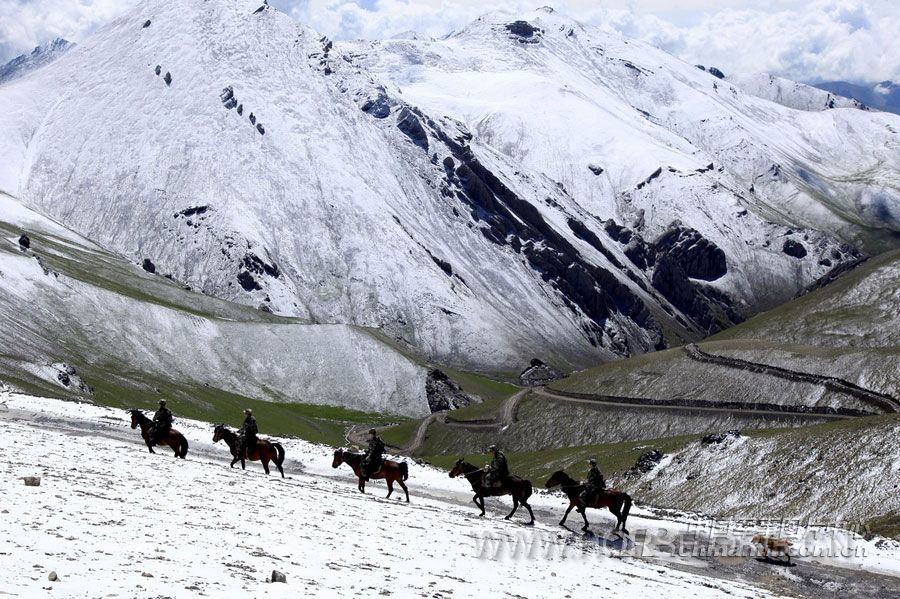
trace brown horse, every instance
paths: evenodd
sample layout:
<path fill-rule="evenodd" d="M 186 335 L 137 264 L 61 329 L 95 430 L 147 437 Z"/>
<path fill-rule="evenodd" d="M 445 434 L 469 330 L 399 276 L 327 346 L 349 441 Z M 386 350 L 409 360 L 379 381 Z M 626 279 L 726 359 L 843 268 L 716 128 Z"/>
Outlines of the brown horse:
<path fill-rule="evenodd" d="M 184 459 L 187 455 L 189 446 L 185 437 L 179 432 L 174 429 L 170 429 L 167 433 L 160 438 L 157 445 L 165 445 L 173 449 L 175 457 Z M 135 429 L 140 426 L 142 436 L 150 452 L 155 453 L 150 442 L 150 431 L 154 423 L 140 409 L 131 409 L 127 411 L 131 414 L 131 428 Z"/>
<path fill-rule="evenodd" d="M 596 509 L 608 508 L 617 518 L 617 524 L 614 530 L 622 530 L 625 535 L 629 534 L 625 527 L 632 503 L 632 498 L 625 492 L 614 489 L 605 489 L 593 498 L 593 502 L 586 507 Z M 589 526 L 584 507 L 580 498 L 580 494 L 584 490 L 585 486 L 569 476 L 563 471 L 556 471 L 546 482 L 546 489 L 559 485 L 568 498 L 570 503 L 559 525 L 564 525 L 567 517 L 574 507 L 578 507 L 584 521 L 583 530 L 588 530 Z"/>
<path fill-rule="evenodd" d="M 534 525 L 534 516 L 531 508 L 527 500 L 532 495 L 533 489 L 531 482 L 516 476 L 511 476 L 500 480 L 500 486 L 493 486 L 489 488 L 484 486 L 484 471 L 460 458 L 449 473 L 451 479 L 461 475 L 467 479 L 475 493 L 472 500 L 480 510 L 482 516 L 486 515 L 484 498 L 490 496 L 498 496 L 511 495 L 513 502 L 513 509 L 504 519 L 509 520 L 516 512 L 520 504 L 528 510 L 531 519 L 528 525 Z"/>
<path fill-rule="evenodd" d="M 245 470 L 245 458 L 254 461 L 261 461 L 266 475 L 270 473 L 268 462 L 273 462 L 283 477 L 285 477 L 282 465 L 285 458 L 285 451 L 280 443 L 265 439 L 258 439 L 254 447 L 247 449 L 242 456 L 238 456 L 238 435 L 224 424 L 215 426 L 213 440 L 216 443 L 222 439 L 229 446 L 233 459 L 231 463 L 232 469 L 239 460 Z"/>
<path fill-rule="evenodd" d="M 390 497 L 393 491 L 393 483 L 397 482 L 404 492 L 408 504 L 409 496 L 407 487 L 404 482 L 408 477 L 408 467 L 406 462 L 397 462 L 389 460 L 383 460 L 379 470 L 373 474 L 367 476 L 372 479 L 386 479 L 388 490 L 386 498 Z M 358 478 L 358 488 L 360 492 L 365 492 L 365 477 L 362 470 L 362 454 L 339 449 L 334 452 L 332 467 L 336 469 L 343 463 L 349 465 Z"/>

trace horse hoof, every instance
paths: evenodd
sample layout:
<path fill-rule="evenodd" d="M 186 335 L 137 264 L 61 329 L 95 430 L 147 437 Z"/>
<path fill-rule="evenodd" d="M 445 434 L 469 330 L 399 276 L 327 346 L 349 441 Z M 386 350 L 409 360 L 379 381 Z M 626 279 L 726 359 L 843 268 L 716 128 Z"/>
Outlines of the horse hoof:
<path fill-rule="evenodd" d="M 509 516 L 504 517 L 505 520 L 509 520 L 512 518 Z"/>

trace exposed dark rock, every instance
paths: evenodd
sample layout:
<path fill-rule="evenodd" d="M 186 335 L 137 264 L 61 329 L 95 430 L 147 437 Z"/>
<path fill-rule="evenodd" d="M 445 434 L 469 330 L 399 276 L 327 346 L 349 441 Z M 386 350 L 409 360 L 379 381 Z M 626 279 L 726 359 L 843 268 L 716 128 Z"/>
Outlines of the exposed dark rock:
<path fill-rule="evenodd" d="M 660 176 L 662 172 L 662 167 L 659 167 L 644 180 L 637 185 L 637 189 L 641 189 Z"/>
<path fill-rule="evenodd" d="M 264 4 L 255 10 L 253 14 L 258 14 L 266 10 L 267 6 L 268 5 Z"/>
<path fill-rule="evenodd" d="M 280 571 L 274 570 L 273 571 L 270 578 L 270 582 L 275 583 L 286 583 L 286 575 Z M 259 12 L 259 10 L 256 11 Z M 264 8 L 266 7 L 261 7 Z"/>
<path fill-rule="evenodd" d="M 164 80 L 167 86 L 171 85 L 172 79 L 170 72 L 166 72 L 165 77 L 164 75 Z"/>
<path fill-rule="evenodd" d="M 804 258 L 808 252 L 803 244 L 793 239 L 786 239 L 782 247 L 783 253 L 798 259 Z"/>
<path fill-rule="evenodd" d="M 143 23 L 142 29 L 143 28 L 148 28 L 151 24 L 151 20 L 149 19 Z"/>
<path fill-rule="evenodd" d="M 220 94 L 220 99 L 225 107 L 229 109 L 234 108 L 237 103 L 236 99 L 234 95 L 232 86 L 226 86 Z"/>
<path fill-rule="evenodd" d="M 457 409 L 476 403 L 481 403 L 481 399 L 468 394 L 443 372 L 437 369 L 429 369 L 426 380 L 426 395 L 430 410 L 434 412 Z"/>
<path fill-rule="evenodd" d="M 418 117 L 409 108 L 404 106 L 398 113 L 397 126 L 414 144 L 427 151 L 429 147 L 428 137 L 426 132 Z"/>
<path fill-rule="evenodd" d="M 648 248 L 642 238 L 636 236 L 629 241 L 623 251 L 627 258 L 636 266 L 642 270 L 645 270 L 649 265 Z"/>
<path fill-rule="evenodd" d="M 521 38 L 532 38 L 539 30 L 526 21 L 518 20 L 505 25 L 505 28 L 512 34 Z"/>
<path fill-rule="evenodd" d="M 245 271 L 241 271 L 237 277 L 239 283 L 244 290 L 250 292 L 263 289 L 249 272 Z"/>
<path fill-rule="evenodd" d="M 161 73 L 161 66 L 159 65 L 158 64 L 155 68 L 155 73 L 158 77 Z"/>
<path fill-rule="evenodd" d="M 724 432 L 709 434 L 703 437 L 701 440 L 701 445 L 708 445 L 721 444 L 741 437 L 740 431 L 735 429 L 736 430 L 729 430 Z"/>
<path fill-rule="evenodd" d="M 473 219 L 486 223 L 487 227 L 481 229 L 483 235 L 494 243 L 508 245 L 525 256 L 530 266 L 547 282 L 559 291 L 573 311 L 580 311 L 593 323 L 584 325 L 588 340 L 598 346 L 602 337 L 603 323 L 615 313 L 628 317 L 651 334 L 657 341 L 661 339 L 661 333 L 646 307 L 636 295 L 610 272 L 586 262 L 574 247 L 544 220 L 537 208 L 518 197 L 476 159 L 469 148 L 456 144 L 456 157 L 460 162 L 455 174 L 462 191 L 461 198 L 471 206 Z M 451 139 L 450 148 L 455 147 Z"/>
<path fill-rule="evenodd" d="M 387 96 L 383 94 L 379 94 L 376 98 L 369 98 L 362 104 L 361 109 L 364 112 L 376 118 L 381 119 L 385 118 L 390 115 L 391 110 Z"/>
<path fill-rule="evenodd" d="M 206 213 L 209 209 L 209 205 L 202 205 L 200 206 L 190 207 L 183 210 L 179 212 L 174 215 L 176 218 L 180 216 L 189 217 L 202 215 Z"/>
<path fill-rule="evenodd" d="M 27 234 L 23 234 L 19 237 L 18 242 L 20 249 L 25 250 L 30 249 L 31 245 L 31 241 Z"/>
<path fill-rule="evenodd" d="M 529 367 L 522 371 L 518 377 L 522 385 L 532 387 L 546 384 L 564 377 L 565 375 L 549 365 L 536 358 L 531 360 Z"/>
<path fill-rule="evenodd" d="M 280 278 L 280 270 L 278 266 L 274 264 L 270 265 L 254 254 L 252 253 L 248 253 L 243 258 L 241 264 L 246 271 L 260 275 L 264 274 L 276 278 Z"/>
<path fill-rule="evenodd" d="M 568 226 L 578 238 L 586 242 L 607 258 L 613 266 L 619 269 L 624 268 L 616 256 L 605 247 L 597 235 L 586 226 L 583 222 L 570 217 L 567 221 Z"/>
<path fill-rule="evenodd" d="M 142 265 L 142 268 L 147 272 L 152 274 L 156 272 L 156 268 L 154 263 L 148 258 L 144 258 Z"/>
<path fill-rule="evenodd" d="M 588 164 L 588 169 L 595 175 L 599 176 L 600 175 L 604 172 L 604 169 L 598 165 L 590 164 L 589 166 Z"/>
<path fill-rule="evenodd" d="M 710 74 L 719 79 L 724 79 L 725 75 L 722 71 L 715 67 L 709 67 L 707 70 Z"/>
<path fill-rule="evenodd" d="M 265 133 L 265 129 L 261 123 L 256 124 L 256 128 L 259 133 L 264 135 Z"/>
<path fill-rule="evenodd" d="M 604 229 L 609 237 L 620 243 L 627 244 L 631 239 L 632 235 L 632 231 L 626 227 L 617 224 L 612 218 L 604 222 Z"/>
<path fill-rule="evenodd" d="M 742 321 L 741 315 L 735 310 L 733 300 L 722 292 L 708 286 L 692 282 L 677 258 L 664 253 L 657 257 L 651 284 L 677 308 L 711 333 Z"/>
<path fill-rule="evenodd" d="M 251 124 L 255 125 L 257 120 L 254 114 L 254 113 L 251 112 L 249 116 L 249 121 L 250 119 Z"/>
<path fill-rule="evenodd" d="M 429 254 L 433 261 L 449 276 L 453 276 L 453 270 L 451 265 L 447 262 L 433 255 L 429 251 Z"/>
<path fill-rule="evenodd" d="M 654 243 L 654 251 L 657 256 L 665 254 L 674 259 L 681 267 L 688 277 L 710 281 L 716 280 L 727 274 L 727 260 L 724 252 L 712 242 L 703 237 L 697 230 L 680 226 L 673 226 Z"/>
<path fill-rule="evenodd" d="M 57 372 L 57 378 L 61 384 L 68 388 L 71 384 L 71 378 L 69 374 L 65 372 Z"/>
<path fill-rule="evenodd" d="M 625 472 L 624 477 L 629 478 L 641 475 L 651 471 L 660 463 L 664 456 L 664 454 L 658 450 L 652 450 L 642 454 L 631 468 Z"/>
<path fill-rule="evenodd" d="M 243 111 L 243 106 L 242 104 L 238 104 L 236 111 L 237 111 L 238 115 L 242 115 Z"/>

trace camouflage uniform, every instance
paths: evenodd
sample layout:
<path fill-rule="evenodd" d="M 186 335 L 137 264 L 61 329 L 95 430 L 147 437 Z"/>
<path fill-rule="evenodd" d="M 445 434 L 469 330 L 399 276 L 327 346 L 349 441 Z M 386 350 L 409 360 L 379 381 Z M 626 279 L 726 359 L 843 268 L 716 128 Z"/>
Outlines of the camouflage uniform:
<path fill-rule="evenodd" d="M 381 466 L 383 461 L 383 455 L 385 452 L 385 443 L 375 434 L 369 441 L 368 447 L 363 457 L 362 464 L 363 473 L 367 477 L 376 473 Z"/>
<path fill-rule="evenodd" d="M 509 476 L 509 470 L 507 460 L 504 454 L 498 450 L 494 456 L 486 471 L 484 478 L 484 483 L 485 487 L 491 487 L 498 482 L 501 481 Z"/>
<path fill-rule="evenodd" d="M 165 404 L 161 404 L 159 408 L 156 412 L 153 418 L 153 424 L 149 433 L 150 445 L 158 444 L 161 439 L 170 431 L 173 421 L 173 413 L 167 408 Z"/>
<path fill-rule="evenodd" d="M 252 414 L 248 414 L 245 418 L 244 422 L 238 432 L 238 457 L 243 458 L 247 450 L 255 448 L 257 441 L 258 429 L 256 421 Z"/>
<path fill-rule="evenodd" d="M 600 492 L 606 488 L 604 477 L 596 465 L 592 464 L 585 482 L 585 488 L 580 494 L 579 498 L 582 504 L 586 506 L 594 500 Z"/>

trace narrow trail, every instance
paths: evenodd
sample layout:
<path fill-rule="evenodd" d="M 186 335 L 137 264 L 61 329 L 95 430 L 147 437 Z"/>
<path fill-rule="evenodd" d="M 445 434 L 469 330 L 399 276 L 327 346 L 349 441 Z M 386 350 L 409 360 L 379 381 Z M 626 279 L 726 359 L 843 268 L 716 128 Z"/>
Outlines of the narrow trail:
<path fill-rule="evenodd" d="M 684 353 L 690 358 L 697 361 L 780 378 L 797 382 L 803 382 L 824 387 L 830 391 L 846 394 L 885 412 L 900 412 L 900 400 L 890 395 L 870 390 L 840 378 L 791 370 L 766 364 L 713 354 L 703 351 L 695 344 L 689 344 L 683 348 Z"/>

